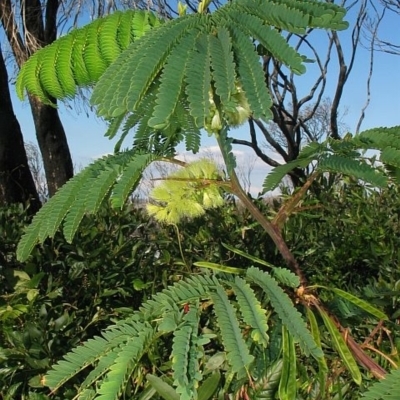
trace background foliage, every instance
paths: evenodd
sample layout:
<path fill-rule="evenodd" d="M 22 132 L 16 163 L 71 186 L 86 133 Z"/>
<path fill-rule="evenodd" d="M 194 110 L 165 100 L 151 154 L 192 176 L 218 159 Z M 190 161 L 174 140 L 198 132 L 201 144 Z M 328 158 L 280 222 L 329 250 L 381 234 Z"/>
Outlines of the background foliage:
<path fill-rule="evenodd" d="M 15 256 L 16 245 L 28 218 L 21 209 L 3 209 L 1 213 L 1 296 L 0 319 L 1 329 L 0 356 L 2 363 L 0 374 L 1 395 L 5 399 L 30 393 L 47 393 L 40 383 L 40 379 L 51 366 L 73 347 L 96 334 L 112 322 L 131 313 L 149 295 L 197 270 L 192 263 L 205 259 L 213 262 L 240 268 L 249 261 L 223 247 L 223 242 L 278 266 L 283 264 L 271 241 L 244 209 L 227 198 L 226 206 L 180 226 L 179 234 L 182 244 L 184 260 L 177 244 L 175 229 L 159 226 L 145 215 L 143 210 L 131 207 L 117 212 L 105 207 L 98 216 L 85 219 L 73 243 L 68 245 L 60 234 L 36 250 L 27 263 L 18 263 Z M 398 188 L 393 186 L 380 191 L 371 191 L 353 182 L 329 184 L 328 179 L 320 183 L 327 191 L 318 203 L 314 192 L 307 196 L 298 211 L 289 221 L 284 233 L 292 250 L 300 258 L 311 283 L 326 284 L 326 276 L 330 277 L 329 285 L 347 290 L 384 308 L 392 320 L 371 339 L 375 347 L 397 359 L 396 352 L 400 350 L 400 344 L 397 321 L 400 300 L 398 261 L 398 225 L 399 221 Z M 331 366 L 329 380 L 332 399 L 341 391 L 345 399 L 358 399 L 359 391 L 343 369 L 334 367 L 340 361 L 333 351 L 327 358 Z M 358 334 L 362 337 L 373 328 L 356 309 L 325 294 L 346 324 L 359 323 Z M 266 214 L 273 216 L 280 199 L 268 201 L 258 199 L 257 203 Z M 299 365 L 300 371 L 300 393 L 306 393 L 310 366 L 306 368 Z M 57 393 L 59 399 L 73 398 L 73 382 Z M 17 282 L 10 272 L 16 270 L 21 272 Z M 330 342 L 327 336 L 321 339 L 329 349 Z M 348 263 L 343 264 L 344 254 L 349 254 Z M 386 365 L 387 361 L 382 358 L 380 362 Z"/>

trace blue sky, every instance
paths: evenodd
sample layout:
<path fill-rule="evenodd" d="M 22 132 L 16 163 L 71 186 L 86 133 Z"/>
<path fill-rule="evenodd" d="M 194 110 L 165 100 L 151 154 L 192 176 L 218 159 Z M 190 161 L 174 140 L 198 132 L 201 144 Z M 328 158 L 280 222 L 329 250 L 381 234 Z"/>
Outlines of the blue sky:
<path fill-rule="evenodd" d="M 362 130 L 378 126 L 387 126 L 400 125 L 400 103 L 398 99 L 400 91 L 400 57 L 376 52 L 374 63 L 374 73 L 371 84 L 371 102 L 366 112 L 366 116 L 362 126 Z M 115 141 L 110 141 L 103 136 L 107 126 L 90 111 L 87 117 L 85 112 L 78 113 L 72 102 L 68 108 L 60 105 L 60 113 L 66 132 L 75 166 L 82 167 L 98 156 L 112 152 Z M 369 66 L 369 52 L 360 45 L 353 71 L 345 87 L 341 105 L 349 110 L 345 120 L 351 131 L 354 131 L 360 116 L 360 112 L 366 101 L 366 82 Z M 29 105 L 27 101 L 20 102 L 13 93 L 13 101 L 14 109 L 21 126 L 25 141 L 36 143 L 35 133 Z M 390 38 L 399 26 L 400 16 L 388 16 L 380 32 Z M 326 96 L 332 96 L 332 91 L 336 84 L 337 66 L 332 65 L 331 70 L 328 74 L 333 79 L 328 79 Z M 313 65 L 308 65 L 308 72 L 299 79 L 299 86 L 306 89 L 314 76 Z M 315 32 L 316 46 L 323 51 L 326 47 L 325 32 Z M 255 168 L 256 180 L 260 181 L 268 170 L 264 163 L 257 163 Z M 343 39 L 344 52 L 348 54 L 351 43 L 348 31 L 338 33 Z M 247 138 L 247 127 L 238 130 L 235 136 L 242 136 Z M 214 146 L 213 142 L 205 134 L 204 141 L 205 146 Z M 351 24 L 352 15 L 350 14 L 347 19 Z M 244 148 L 238 149 L 239 152 L 248 151 Z M 246 160 L 246 154 L 242 154 L 242 158 Z"/>

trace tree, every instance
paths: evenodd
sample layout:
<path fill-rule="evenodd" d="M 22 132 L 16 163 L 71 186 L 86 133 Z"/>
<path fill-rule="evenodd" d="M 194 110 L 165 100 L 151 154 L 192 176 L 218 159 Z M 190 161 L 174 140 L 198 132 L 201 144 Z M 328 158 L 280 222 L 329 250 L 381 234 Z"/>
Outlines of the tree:
<path fill-rule="evenodd" d="M 15 203 L 22 203 L 29 206 L 30 212 L 34 213 L 39 209 L 40 205 L 39 197 L 29 168 L 23 141 L 22 133 L 17 119 L 13 111 L 8 84 L 8 75 L 4 59 L 0 48 L 0 118 L 2 126 L 0 132 L 0 204 L 5 205 Z"/>
<path fill-rule="evenodd" d="M 17 67 L 21 68 L 29 56 L 44 46 L 53 42 L 57 37 L 57 15 L 60 3 L 58 0 L 48 0 L 44 6 L 39 0 L 24 0 L 12 3 L 11 0 L 3 0 L 0 4 L 0 19 L 13 54 Z M 29 101 L 32 113 L 38 142 L 42 156 L 50 197 L 69 179 L 73 176 L 73 165 L 64 129 L 56 108 L 42 103 L 36 96 L 28 95 Z M 21 17 L 20 24 L 17 19 L 17 10 Z M 22 150 L 12 149 L 15 154 Z"/>

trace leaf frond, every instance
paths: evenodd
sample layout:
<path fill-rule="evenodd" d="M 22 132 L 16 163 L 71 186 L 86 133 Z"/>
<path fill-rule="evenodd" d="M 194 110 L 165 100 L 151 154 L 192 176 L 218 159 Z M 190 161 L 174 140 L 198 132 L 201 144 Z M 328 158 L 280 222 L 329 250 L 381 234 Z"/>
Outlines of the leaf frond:
<path fill-rule="evenodd" d="M 307 328 L 300 314 L 296 309 L 288 296 L 270 275 L 254 267 L 250 267 L 247 272 L 247 277 L 263 289 L 267 294 L 275 311 L 292 336 L 297 340 L 304 351 L 317 359 L 323 356 L 322 352 L 315 342 L 311 334 Z"/>
<path fill-rule="evenodd" d="M 227 352 L 227 358 L 232 368 L 232 372 L 237 373 L 239 379 L 245 376 L 247 370 L 255 358 L 250 353 L 241 333 L 235 311 L 226 294 L 222 286 L 217 286 L 215 291 L 210 294 L 214 304 L 214 308 L 219 324 L 222 336 L 222 341 Z"/>

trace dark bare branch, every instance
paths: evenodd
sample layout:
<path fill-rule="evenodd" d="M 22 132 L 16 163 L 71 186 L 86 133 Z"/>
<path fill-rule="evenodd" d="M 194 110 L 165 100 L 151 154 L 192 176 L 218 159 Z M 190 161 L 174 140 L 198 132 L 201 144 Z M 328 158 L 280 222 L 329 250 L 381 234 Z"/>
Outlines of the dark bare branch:
<path fill-rule="evenodd" d="M 19 67 L 25 62 L 28 56 L 27 51 L 15 18 L 15 12 L 11 4 L 11 0 L 2 0 L 0 3 L 0 19 L 6 35 L 9 42 L 16 61 Z"/>

